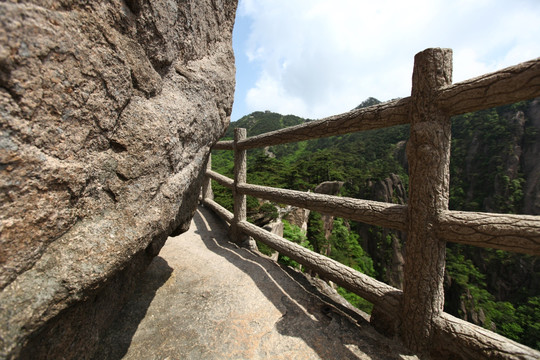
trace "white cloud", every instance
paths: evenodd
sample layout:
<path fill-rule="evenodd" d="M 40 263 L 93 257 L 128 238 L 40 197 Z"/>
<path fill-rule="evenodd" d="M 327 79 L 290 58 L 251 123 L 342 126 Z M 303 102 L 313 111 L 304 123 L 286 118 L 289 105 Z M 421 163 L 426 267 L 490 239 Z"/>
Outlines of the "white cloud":
<path fill-rule="evenodd" d="M 448 1 L 444 0 L 416 0 L 412 1 L 382 0 L 374 1 L 350 0 L 240 0 L 239 15 L 249 17 L 253 22 L 245 53 L 250 61 L 260 66 L 259 76 L 248 92 L 245 100 L 249 111 L 269 110 L 312 118 L 318 118 L 348 111 L 370 96 L 384 100 L 409 95 L 414 54 L 426 48 L 437 46 L 454 48 L 454 80 L 459 81 L 523 61 L 540 56 L 540 1 L 534 0 L 475 0 Z"/>
<path fill-rule="evenodd" d="M 281 113 L 288 114 L 304 113 L 306 111 L 304 102 L 301 98 L 288 95 L 282 85 L 272 77 L 267 74 L 263 74 L 257 81 L 254 88 L 248 89 L 247 98 L 247 102 L 255 109 L 261 110 L 278 109 Z"/>

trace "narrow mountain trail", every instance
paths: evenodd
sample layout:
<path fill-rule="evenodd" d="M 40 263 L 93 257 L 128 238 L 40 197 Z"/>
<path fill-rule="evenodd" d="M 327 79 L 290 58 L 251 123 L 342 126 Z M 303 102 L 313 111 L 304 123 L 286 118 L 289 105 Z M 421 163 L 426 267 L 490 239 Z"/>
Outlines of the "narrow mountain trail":
<path fill-rule="evenodd" d="M 199 207 L 188 231 L 180 236 L 170 238 L 140 280 L 137 289 L 103 340 L 94 359 L 340 359 L 416 359 L 395 343 L 379 334 L 364 319 L 321 292 L 301 274 L 277 265 L 274 261 L 228 242 L 226 227 L 213 213 L 203 207 Z"/>

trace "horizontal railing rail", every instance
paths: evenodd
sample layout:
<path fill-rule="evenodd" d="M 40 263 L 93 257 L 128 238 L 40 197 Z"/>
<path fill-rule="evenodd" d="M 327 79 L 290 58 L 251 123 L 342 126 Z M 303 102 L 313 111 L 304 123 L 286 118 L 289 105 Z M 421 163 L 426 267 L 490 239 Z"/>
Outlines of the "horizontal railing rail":
<path fill-rule="evenodd" d="M 440 88 L 435 101 L 435 105 L 445 111 L 448 116 L 453 116 L 485 109 L 500 106 L 534 98 L 540 93 L 540 58 L 532 60 L 491 73 L 461 82 Z"/>
<path fill-rule="evenodd" d="M 476 212 L 452 211 L 445 211 L 440 214 L 436 228 L 437 236 L 446 241 L 533 255 L 540 256 L 540 216 L 534 216 Z M 248 184 L 242 184 L 238 186 L 238 191 L 242 194 L 308 209 L 365 223 L 406 232 L 406 214 L 407 206 L 381 202 L 313 193 Z M 234 186 L 234 180 L 213 171 L 208 171 L 206 175 L 231 190 Z"/>
<path fill-rule="evenodd" d="M 372 225 L 380 226 L 402 231 L 406 231 L 406 206 L 381 202 L 329 195 L 268 187 L 248 184 L 242 184 L 238 186 L 238 191 L 242 194 L 273 201 L 277 203 L 283 203 L 357 221 Z"/>
<path fill-rule="evenodd" d="M 235 140 L 217 142 L 212 149 L 231 150 L 235 151 L 235 177 L 231 179 L 213 171 L 209 159 L 203 191 L 203 203 L 214 211 L 230 224 L 232 238 L 239 243 L 245 242 L 247 237 L 252 237 L 374 304 L 371 323 L 391 336 L 398 333 L 407 346 L 421 354 L 444 356 L 451 353 L 470 358 L 540 358 L 539 352 L 482 328 L 450 316 L 441 310 L 444 299 L 442 288 L 445 260 L 446 241 L 540 256 L 540 216 L 497 214 L 448 210 L 450 139 L 450 116 L 530 99 L 540 95 L 540 58 L 456 84 L 451 84 L 451 49 L 427 49 L 415 57 L 412 96 L 248 138 L 244 129 L 235 129 Z M 401 205 L 246 184 L 246 149 L 257 148 L 411 123 L 407 153 L 409 164 L 409 201 L 407 205 Z M 266 231 L 246 221 L 246 206 L 245 199 L 247 195 L 304 208 L 365 223 L 407 232 L 404 291 L 392 287 L 328 258 Z M 232 190 L 235 205 L 233 214 L 212 200 L 211 179 Z"/>
<path fill-rule="evenodd" d="M 471 245 L 479 247 L 491 248 L 525 254 L 540 256 L 540 216 L 474 212 L 454 211 L 445 211 L 440 214 L 436 227 L 436 233 L 442 240 Z"/>

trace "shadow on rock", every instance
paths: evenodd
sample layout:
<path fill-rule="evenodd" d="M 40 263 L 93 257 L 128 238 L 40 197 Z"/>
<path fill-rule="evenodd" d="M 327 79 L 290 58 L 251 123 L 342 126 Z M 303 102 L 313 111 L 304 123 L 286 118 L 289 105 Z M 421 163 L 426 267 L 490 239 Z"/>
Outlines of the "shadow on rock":
<path fill-rule="evenodd" d="M 198 233 L 209 250 L 222 257 L 251 277 L 256 285 L 283 315 L 275 325 L 278 332 L 282 335 L 300 338 L 323 359 L 364 359 L 373 356 L 378 359 L 401 359 L 401 357 L 389 340 L 382 337 L 359 315 L 352 316 L 352 311 L 337 303 L 322 293 L 301 274 L 293 270 L 279 266 L 273 261 L 258 255 L 246 249 L 239 248 L 229 242 L 217 239 L 226 239 L 215 233 L 218 227 L 223 226 L 207 209 L 199 208 L 194 217 Z"/>
<path fill-rule="evenodd" d="M 93 359 L 98 360 L 106 359 L 111 360 L 117 360 L 122 359 L 127 352 L 133 337 L 140 323 L 145 316 L 149 307 L 153 300 L 158 289 L 167 282 L 171 275 L 173 270 L 163 258 L 157 256 L 153 260 L 136 285 L 134 293 L 130 296 L 129 300 L 119 314 L 115 321 L 105 334 Z"/>

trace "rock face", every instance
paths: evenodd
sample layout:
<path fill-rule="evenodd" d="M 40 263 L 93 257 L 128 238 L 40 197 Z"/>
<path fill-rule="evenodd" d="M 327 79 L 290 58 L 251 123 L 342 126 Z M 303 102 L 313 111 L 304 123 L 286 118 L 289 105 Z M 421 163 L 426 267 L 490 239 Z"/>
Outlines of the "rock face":
<path fill-rule="evenodd" d="M 307 224 L 310 212 L 310 210 L 302 208 L 290 206 L 287 206 L 286 211 L 287 209 L 284 219 L 288 221 L 292 224 L 300 227 L 302 231 L 307 232 Z"/>
<path fill-rule="evenodd" d="M 528 139 L 524 142 L 523 149 L 523 171 L 526 179 L 523 210 L 524 214 L 540 215 L 540 163 L 538 160 L 540 157 L 540 98 L 536 98 L 531 103 L 527 111 L 527 116 L 530 121 L 530 128 L 535 130 L 530 132 L 535 134 L 530 134 Z"/>
<path fill-rule="evenodd" d="M 283 222 L 279 219 L 271 222 L 267 224 L 262 228 L 272 233 L 281 237 L 283 237 L 283 231 L 284 229 Z"/>
<path fill-rule="evenodd" d="M 405 204 L 407 203 L 407 193 L 401 179 L 398 175 L 394 174 L 389 174 L 389 176 L 383 180 L 380 180 L 374 183 L 367 185 L 373 188 L 372 193 L 373 200 L 390 203 Z"/>
<path fill-rule="evenodd" d="M 468 204 L 476 200 L 482 212 L 514 212 L 519 214 L 540 215 L 540 130 L 540 97 L 523 103 L 516 107 L 512 106 L 497 108 L 495 113 L 500 119 L 498 124 L 506 127 L 506 136 L 496 138 L 497 143 L 502 142 L 506 147 L 501 151 L 494 151 L 495 146 L 483 131 L 473 132 L 470 138 L 465 137 L 462 146 L 466 153 L 462 177 L 467 180 L 464 184 Z M 537 294 L 540 288 L 538 277 L 530 274 L 536 274 L 538 270 L 538 263 L 534 257 L 513 253 L 509 253 L 500 258 L 491 256 L 489 252 L 476 248 L 463 253 L 485 277 L 486 290 L 493 295 L 496 302 L 511 302 L 516 309 L 527 302 L 525 294 Z M 445 310 L 456 316 L 481 326 L 486 326 L 486 315 L 469 289 L 447 273 L 445 277 Z M 497 159 L 498 172 L 488 177 L 480 171 L 490 171 L 495 165 L 486 166 L 487 160 Z M 519 202 L 515 202 L 516 187 L 523 197 Z M 489 325 L 493 331 L 502 325 L 490 321 Z M 478 194 L 483 192 L 487 193 L 482 200 Z"/>
<path fill-rule="evenodd" d="M 210 147 L 226 130 L 232 105 L 235 69 L 232 48 L 232 30 L 237 2 L 221 0 L 140 0 L 112 1 L 62 0 L 29 0 L 0 2 L 0 234 L 0 358 L 90 358 L 101 330 L 120 306 L 131 285 L 131 280 L 158 252 L 168 235 L 186 230 L 195 209 L 202 173 Z"/>

